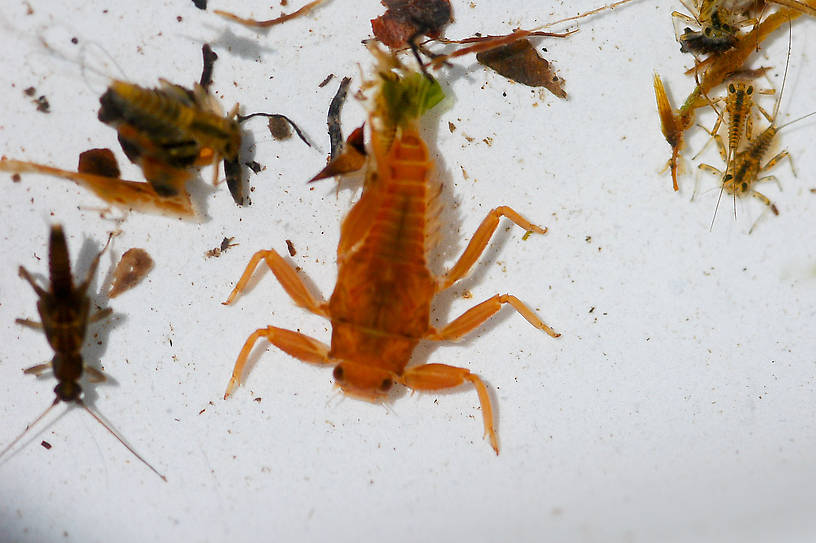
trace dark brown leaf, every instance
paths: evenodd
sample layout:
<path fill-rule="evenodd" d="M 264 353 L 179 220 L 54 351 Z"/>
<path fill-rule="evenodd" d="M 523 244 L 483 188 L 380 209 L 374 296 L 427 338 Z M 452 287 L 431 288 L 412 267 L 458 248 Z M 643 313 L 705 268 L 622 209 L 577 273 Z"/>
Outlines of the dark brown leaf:
<path fill-rule="evenodd" d="M 526 39 L 521 39 L 508 44 L 478 53 L 476 57 L 478 62 L 494 70 L 503 76 L 522 84 L 535 87 L 543 86 L 559 98 L 566 98 L 567 94 L 563 88 L 564 80 L 556 75 L 549 62 L 539 56 L 530 41 Z"/>
<path fill-rule="evenodd" d="M 381 16 L 371 20 L 372 30 L 376 38 L 388 47 L 395 48 L 404 47 L 410 39 L 423 34 L 434 39 L 439 36 L 444 25 L 451 21 L 452 12 L 449 0 L 382 0 L 382 4 L 387 8 L 386 13 Z"/>
<path fill-rule="evenodd" d="M 272 137 L 278 140 L 284 140 L 290 138 L 292 133 L 289 123 L 284 117 L 278 116 L 273 116 L 268 118 L 268 128 Z"/>
<path fill-rule="evenodd" d="M 113 178 L 119 178 L 121 174 L 116 158 L 112 151 L 107 148 L 94 148 L 81 153 L 79 157 L 78 172 Z"/>

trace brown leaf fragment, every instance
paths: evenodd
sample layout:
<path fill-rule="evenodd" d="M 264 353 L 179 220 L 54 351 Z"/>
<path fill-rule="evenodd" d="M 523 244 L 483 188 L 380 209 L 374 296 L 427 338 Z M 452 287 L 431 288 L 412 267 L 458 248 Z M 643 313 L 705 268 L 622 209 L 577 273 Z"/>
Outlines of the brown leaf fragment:
<path fill-rule="evenodd" d="M 382 0 L 381 2 L 387 9 L 383 15 L 371 20 L 372 30 L 376 38 L 384 44 L 392 48 L 400 48 L 406 46 L 409 41 L 418 36 L 425 35 L 433 39 L 440 35 L 443 27 L 452 20 L 452 12 L 449 0 Z"/>
<path fill-rule="evenodd" d="M 508 44 L 477 53 L 476 57 L 478 62 L 492 69 L 501 75 L 522 84 L 535 87 L 544 87 L 558 97 L 564 99 L 568 96 L 563 88 L 564 80 L 556 75 L 553 69 L 548 61 L 539 56 L 532 44 L 526 39 L 521 39 Z"/>
<path fill-rule="evenodd" d="M 145 250 L 138 248 L 131 248 L 123 254 L 114 271 L 114 279 L 108 297 L 113 298 L 135 287 L 149 272 L 152 268 L 154 263 L 152 259 Z"/>
<path fill-rule="evenodd" d="M 288 239 L 285 240 L 287 247 L 287 249 L 290 255 L 290 256 L 294 257 L 297 253 L 294 245 L 292 241 Z"/>
<path fill-rule="evenodd" d="M 335 76 L 333 73 L 330 73 L 317 87 L 322 88 L 328 84 Z"/>
<path fill-rule="evenodd" d="M 398 21 L 386 12 L 386 14 L 371 20 L 372 30 L 375 37 L 381 42 L 387 46 L 394 49 L 404 47 L 409 39 L 417 33 L 414 26 L 409 22 Z"/>
<path fill-rule="evenodd" d="M 78 172 L 113 178 L 119 178 L 121 174 L 116 158 L 112 151 L 107 148 L 95 148 L 83 152 L 79 155 Z"/>
<path fill-rule="evenodd" d="M 268 128 L 272 137 L 278 140 L 284 140 L 290 138 L 292 134 L 290 126 L 286 119 L 280 116 L 273 116 L 268 118 Z"/>

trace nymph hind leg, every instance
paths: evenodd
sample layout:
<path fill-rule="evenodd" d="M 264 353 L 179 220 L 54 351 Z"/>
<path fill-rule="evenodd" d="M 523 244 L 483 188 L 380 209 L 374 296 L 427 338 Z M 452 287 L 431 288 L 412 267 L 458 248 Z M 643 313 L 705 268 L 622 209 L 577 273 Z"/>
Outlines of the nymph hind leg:
<path fill-rule="evenodd" d="M 40 364 L 24 369 L 23 372 L 24 374 L 29 375 L 34 375 L 38 377 L 46 371 L 52 368 L 51 361 L 47 363 Z"/>
<path fill-rule="evenodd" d="M 723 161 L 727 163 L 728 159 L 726 147 L 722 137 L 718 132 L 723 120 L 722 115 L 718 113 L 718 118 L 711 130 L 709 130 L 702 125 L 698 123 L 698 126 L 710 134 L 711 136 L 706 143 L 692 158 L 692 160 L 696 160 L 705 150 L 713 139 L 716 142 L 718 150 Z"/>
<path fill-rule="evenodd" d="M 282 286 L 297 305 L 321 316 L 328 317 L 326 304 L 318 302 L 309 291 L 290 264 L 283 259 L 274 249 L 257 251 L 251 258 L 238 282 L 223 305 L 228 305 L 245 289 L 257 265 L 263 260 L 274 274 Z"/>
<path fill-rule="evenodd" d="M 107 381 L 107 376 L 100 370 L 92 366 L 85 364 L 83 368 L 87 376 L 89 382 L 94 383 L 99 383 Z"/>
<path fill-rule="evenodd" d="M 791 167 L 792 172 L 795 177 L 798 177 L 797 171 L 796 171 L 792 157 L 787 150 L 784 150 L 779 153 L 773 157 L 763 166 L 759 170 L 763 172 L 768 170 L 775 166 L 778 163 L 785 158 L 789 160 Z"/>
<path fill-rule="evenodd" d="M 90 323 L 94 323 L 104 319 L 111 315 L 113 312 L 112 308 L 108 307 L 108 308 L 101 309 L 90 315 L 88 322 Z"/>
<path fill-rule="evenodd" d="M 760 201 L 772 211 L 774 215 L 779 215 L 778 210 L 773 202 L 767 197 L 761 193 L 757 191 L 753 190 L 750 195 L 752 196 Z"/>
<path fill-rule="evenodd" d="M 42 323 L 28 319 L 18 318 L 14 320 L 16 324 L 27 327 L 33 329 L 40 330 L 44 329 Z"/>
<path fill-rule="evenodd" d="M 724 172 L 710 165 L 704 163 L 698 165 L 699 169 L 703 170 L 718 176 L 722 179 L 724 178 Z"/>
<path fill-rule="evenodd" d="M 440 330 L 432 329 L 424 339 L 439 340 L 449 340 L 456 341 L 486 321 L 500 310 L 503 304 L 509 304 L 531 324 L 537 328 L 542 330 L 552 337 L 559 337 L 560 335 L 547 326 L 534 312 L 513 295 L 505 294 L 497 294 L 470 309 Z"/>
<path fill-rule="evenodd" d="M 84 293 L 88 288 L 95 275 L 101 260 L 102 256 L 107 249 L 113 236 L 113 232 L 109 235 L 105 245 L 97 254 L 93 260 L 88 270 L 85 278 L 81 284 L 77 286 L 77 290 Z M 108 309 L 99 311 L 91 316 L 91 322 L 95 322 L 104 318 L 113 312 L 109 307 Z"/>
<path fill-rule="evenodd" d="M 683 44 L 681 37 L 683 32 L 679 29 L 684 24 L 688 25 L 689 24 L 699 26 L 700 24 L 696 17 L 674 10 L 671 14 L 672 24 L 676 40 L 679 43 Z M 697 11 L 683 2 L 682 3 L 690 13 L 697 15 Z"/>
<path fill-rule="evenodd" d="M 317 340 L 298 332 L 271 326 L 257 330 L 250 335 L 245 342 L 238 356 L 224 396 L 225 400 L 240 383 L 242 373 L 250 353 L 258 340 L 264 338 L 277 347 L 288 354 L 305 362 L 323 364 L 329 364 L 329 346 Z"/>
<path fill-rule="evenodd" d="M 498 456 L 499 448 L 493 422 L 493 415 L 491 402 L 484 382 L 475 374 L 464 368 L 432 363 L 407 369 L 399 378 L 399 382 L 409 388 L 419 391 L 429 391 L 449 389 L 462 385 L 466 381 L 471 382 L 477 391 L 483 416 L 484 432 L 489 438 L 491 446 Z"/>
<path fill-rule="evenodd" d="M 37 296 L 41 298 L 47 296 L 48 293 L 40 286 L 36 282 L 31 275 L 29 271 L 22 266 L 18 267 L 18 275 L 30 284 L 35 291 Z M 23 320 L 22 318 L 17 320 Z M 19 324 L 24 324 L 20 322 Z"/>
<path fill-rule="evenodd" d="M 767 206 L 768 209 L 775 215 L 779 215 L 778 209 L 774 203 L 768 198 L 764 195 L 752 189 L 751 196 L 752 196 L 760 201 Z M 756 226 L 765 214 L 764 211 L 754 222 L 748 232 L 750 234 L 752 233 Z"/>
<path fill-rule="evenodd" d="M 480 225 L 466 248 L 456 263 L 440 280 L 438 290 L 444 290 L 460 279 L 464 277 L 483 252 L 499 224 L 499 220 L 503 215 L 519 226 L 530 232 L 542 234 L 547 232 L 546 228 L 541 228 L 531 223 L 511 208 L 507 206 L 501 206 L 491 210 Z"/>

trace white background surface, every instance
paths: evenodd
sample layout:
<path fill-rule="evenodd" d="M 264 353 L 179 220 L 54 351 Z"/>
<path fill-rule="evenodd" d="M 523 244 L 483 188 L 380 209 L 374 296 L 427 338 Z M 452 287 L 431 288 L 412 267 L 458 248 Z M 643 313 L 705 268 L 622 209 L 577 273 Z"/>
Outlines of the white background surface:
<path fill-rule="evenodd" d="M 100 1 L 58 3 L 31 1 L 32 16 L 23 2 L 6 2 L 0 35 L 0 143 L 4 155 L 72 168 L 79 152 L 91 147 L 114 147 L 127 178 L 141 179 L 118 148 L 114 131 L 95 120 L 104 81 L 79 67 L 118 63 L 108 74 L 151 86 L 160 76 L 188 86 L 200 76 L 200 46 L 209 41 L 218 54 L 213 87 L 227 108 L 239 100 L 245 111 L 276 111 L 297 120 L 317 147 L 271 140 L 262 120 L 247 124 L 263 173 L 250 175 L 253 205 L 238 209 L 223 186 L 210 190 L 210 168 L 193 187 L 205 215 L 199 224 L 131 214 L 103 260 L 95 289 L 125 249 L 143 246 L 157 265 L 141 286 L 111 302 L 116 317 L 94 328 L 85 353 L 90 363 L 101 363 L 115 383 L 86 387 L 86 397 L 169 481 L 161 482 L 81 410 L 61 408 L 0 462 L 0 541 L 351 541 L 383 539 L 409 541 L 806 541 L 815 537 L 816 363 L 816 276 L 813 120 L 792 127 L 780 138 L 796 159 L 798 179 L 784 162 L 776 172 L 784 189 L 763 187 L 781 211 L 746 234 L 763 207 L 755 201 L 722 204 L 713 232 L 708 231 L 717 196 L 715 178 L 702 174 L 694 202 L 695 166 L 674 194 L 668 174 L 657 174 L 670 152 L 658 128 L 652 85 L 653 69 L 661 74 L 678 104 L 694 84 L 681 71 L 692 62 L 674 41 L 669 13 L 679 4 L 642 2 L 586 20 L 570 39 L 540 41 L 566 82 L 569 101 L 510 82 L 466 59 L 439 74 L 450 97 L 424 124 L 447 198 L 446 231 L 433 269 L 450 266 L 490 207 L 506 203 L 551 231 L 522 241 L 522 231 L 505 222 L 470 277 L 437 300 L 433 323 L 444 323 L 493 293 L 514 292 L 564 335 L 555 341 L 507 309 L 458 345 L 420 346 L 415 359 L 464 366 L 484 376 L 493 391 L 502 453 L 497 458 L 484 439 L 476 392 L 466 387 L 444 394 L 395 393 L 389 408 L 339 397 L 329 371 L 300 363 L 274 349 L 257 348 L 245 384 L 227 402 L 221 398 L 239 348 L 251 330 L 269 324 L 292 327 L 328 342 L 329 324 L 294 306 L 268 271 L 232 308 L 221 305 L 254 250 L 271 247 L 285 254 L 288 238 L 299 252 L 292 258 L 325 297 L 334 287 L 338 223 L 357 195 L 328 181 L 309 188 L 304 182 L 325 164 L 325 111 L 342 75 L 354 76 L 353 93 L 371 62 L 359 41 L 370 35 L 369 19 L 383 12 L 377 0 L 331 2 L 308 17 L 265 32 L 244 29 L 184 2 L 126 5 Z M 52 356 L 42 334 L 14 325 L 14 317 L 35 317 L 35 295 L 17 275 L 18 265 L 45 275 L 48 223 L 64 222 L 73 259 L 82 274 L 114 223 L 98 218 L 99 199 L 68 181 L 29 174 L 15 184 L 3 173 L 0 285 L 0 446 L 8 442 L 53 399 L 54 380 L 23 376 L 20 370 Z M 597 7 L 589 0 L 540 8 L 532 2 L 454 2 L 456 21 L 445 33 L 450 37 L 509 32 Z M 813 21 L 795 21 L 790 71 L 781 110 L 786 119 L 815 110 Z M 782 30 L 759 53 L 778 88 L 788 41 Z M 364 118 L 364 106 L 350 97 L 343 114 L 346 134 Z M 22 90 L 32 85 L 49 99 L 52 113 L 40 114 Z M 247 2 L 236 10 L 262 18 L 278 15 L 266 2 Z M 227 235 L 240 244 L 219 258 L 204 258 Z M 38 37 L 73 59 L 88 45 L 83 61 L 67 62 L 45 51 Z M 706 140 L 698 129 L 689 144 L 693 154 Z M 324 88 L 317 87 L 329 72 L 339 76 Z M 706 162 L 721 164 L 712 146 Z"/>

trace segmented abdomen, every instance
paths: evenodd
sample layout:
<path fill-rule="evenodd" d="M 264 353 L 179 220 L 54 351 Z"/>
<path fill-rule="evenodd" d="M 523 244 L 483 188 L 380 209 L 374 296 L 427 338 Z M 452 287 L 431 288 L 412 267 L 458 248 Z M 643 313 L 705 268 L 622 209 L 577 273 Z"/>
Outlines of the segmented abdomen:
<path fill-rule="evenodd" d="M 403 354 L 392 361 L 398 368 L 407 363 L 413 344 L 428 330 L 431 299 L 436 291 L 436 280 L 426 265 L 425 251 L 427 234 L 433 227 L 434 219 L 428 211 L 436 192 L 429 179 L 432 168 L 426 147 L 415 130 L 404 130 L 395 139 L 386 154 L 376 153 L 378 177 L 366 191 L 378 191 L 378 206 L 371 211 L 371 226 L 358 244 L 339 257 L 338 280 L 330 301 L 330 312 L 333 323 L 332 355 L 341 358 L 373 361 L 390 349 L 397 336 L 411 340 L 398 350 Z"/>
<path fill-rule="evenodd" d="M 771 125 L 763 131 L 752 143 L 747 152 L 758 162 L 762 160 L 767 153 L 774 138 L 778 130 L 775 125 Z"/>
<path fill-rule="evenodd" d="M 752 98 L 747 93 L 745 88 L 739 87 L 733 94 L 729 94 L 726 104 L 730 119 L 728 130 L 728 135 L 729 149 L 736 153 L 739 141 L 741 137 L 745 132 L 746 123 L 752 106 Z"/>
<path fill-rule="evenodd" d="M 774 138 L 778 130 L 773 124 L 761 132 L 746 150 L 739 154 L 734 173 L 730 184 L 727 188 L 730 193 L 742 193 L 747 192 L 756 180 L 762 165 L 761 162 L 767 153 Z"/>
<path fill-rule="evenodd" d="M 425 267 L 425 237 L 428 229 L 429 177 L 433 162 L 428 160 L 426 146 L 416 133 L 408 133 L 395 139 L 384 163 L 379 166 L 383 194 L 381 203 L 364 246 L 376 258 Z"/>

